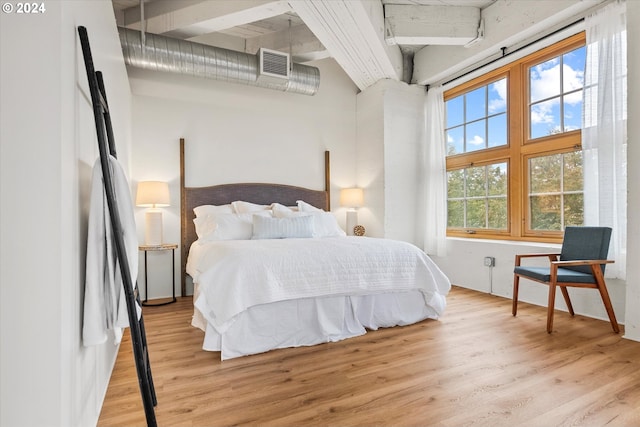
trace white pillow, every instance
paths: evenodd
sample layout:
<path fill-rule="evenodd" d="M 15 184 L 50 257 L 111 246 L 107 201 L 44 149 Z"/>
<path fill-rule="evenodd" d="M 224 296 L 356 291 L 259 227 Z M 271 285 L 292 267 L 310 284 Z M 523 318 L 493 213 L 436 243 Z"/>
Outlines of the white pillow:
<path fill-rule="evenodd" d="M 253 220 L 253 239 L 270 239 L 293 238 L 309 238 L 314 237 L 314 218 L 308 215 L 304 216 L 295 216 L 280 218 L 272 218 L 254 215 Z"/>
<path fill-rule="evenodd" d="M 308 203 L 301 200 L 297 200 L 298 209 L 299 211 L 304 212 L 324 212 L 324 210 L 316 207 Z"/>
<path fill-rule="evenodd" d="M 262 205 L 249 202 L 241 201 L 236 201 L 231 204 L 235 213 L 239 214 L 253 212 L 261 211 L 270 209 L 270 205 Z"/>
<path fill-rule="evenodd" d="M 224 205 L 203 205 L 193 208 L 196 217 L 206 216 L 211 214 L 230 213 L 234 213 L 233 209 L 231 204 Z"/>
<path fill-rule="evenodd" d="M 323 211 L 314 207 L 315 211 L 297 212 L 280 209 L 273 209 L 273 216 L 276 218 L 282 218 L 302 216 L 312 216 L 314 219 L 314 237 L 337 237 L 346 236 L 346 234 L 339 226 L 336 218 L 332 213 Z"/>
<path fill-rule="evenodd" d="M 253 216 L 263 216 L 270 217 L 272 212 L 266 211 L 238 214 L 230 214 L 226 213 L 209 215 L 203 218 L 195 218 L 194 222 L 199 239 L 203 241 L 226 240 L 248 240 L 252 238 L 253 230 Z"/>
<path fill-rule="evenodd" d="M 276 217 L 283 217 L 290 216 L 291 213 L 299 211 L 297 206 L 293 207 L 283 205 L 279 203 L 272 203 L 271 205 L 271 209 Z"/>
<path fill-rule="evenodd" d="M 320 211 L 312 213 L 312 215 L 314 218 L 315 233 L 316 237 L 339 237 L 346 236 L 346 233 L 340 227 L 335 216 L 329 212 Z"/>
<path fill-rule="evenodd" d="M 215 232 L 217 225 L 213 214 L 205 216 L 201 214 L 201 216 L 194 218 L 193 221 L 195 226 L 195 230 L 198 237 L 198 239 L 203 239 L 210 234 Z"/>

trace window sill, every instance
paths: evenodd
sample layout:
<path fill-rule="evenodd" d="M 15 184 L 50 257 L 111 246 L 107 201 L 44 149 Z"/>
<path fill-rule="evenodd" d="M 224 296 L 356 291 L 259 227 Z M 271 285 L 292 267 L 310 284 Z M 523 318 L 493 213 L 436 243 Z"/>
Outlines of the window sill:
<path fill-rule="evenodd" d="M 508 245 L 513 246 L 522 246 L 533 247 L 548 248 L 561 249 L 562 243 L 550 242 L 517 240 L 495 239 L 479 238 L 475 237 L 471 238 L 447 236 L 447 240 L 455 241 L 468 242 L 474 242 L 486 244 Z"/>

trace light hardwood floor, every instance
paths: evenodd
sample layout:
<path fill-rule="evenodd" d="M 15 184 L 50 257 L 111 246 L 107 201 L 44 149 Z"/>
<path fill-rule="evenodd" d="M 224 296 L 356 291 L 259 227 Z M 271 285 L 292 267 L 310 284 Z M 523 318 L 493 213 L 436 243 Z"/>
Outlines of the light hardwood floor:
<path fill-rule="evenodd" d="M 280 425 L 365 426 L 640 426 L 640 343 L 622 339 L 623 333 L 614 335 L 608 322 L 556 312 L 554 334 L 546 334 L 546 308 L 520 303 L 517 317 L 511 316 L 511 300 L 454 287 L 448 298 L 447 311 L 440 321 L 428 320 L 415 325 L 372 331 L 361 337 L 310 347 L 286 349 L 220 362 L 218 353 L 201 351 L 202 332 L 190 326 L 192 307 L 191 298 L 180 298 L 178 303 L 162 307 L 145 307 L 144 312 L 152 366 L 158 401 L 156 414 L 159 426 Z M 145 422 L 129 340 L 127 335 L 121 347 L 99 421 L 100 426 L 143 426 Z"/>

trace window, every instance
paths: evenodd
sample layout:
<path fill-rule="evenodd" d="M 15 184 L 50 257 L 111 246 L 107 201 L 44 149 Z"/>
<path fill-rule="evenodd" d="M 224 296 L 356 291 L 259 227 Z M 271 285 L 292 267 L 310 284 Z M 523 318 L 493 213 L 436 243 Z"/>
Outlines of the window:
<path fill-rule="evenodd" d="M 581 225 L 583 221 L 583 189 L 581 144 L 582 102 L 585 62 L 584 34 L 579 34 L 445 92 L 447 167 L 448 235 L 520 240 L 561 241 L 564 228 L 569 225 Z"/>
<path fill-rule="evenodd" d="M 448 226 L 462 228 L 507 229 L 507 163 L 498 163 L 484 166 L 478 166 L 455 170 L 448 172 Z"/>
<path fill-rule="evenodd" d="M 529 68 L 529 82 L 530 94 L 529 109 L 530 139 L 581 129 L 582 107 L 582 92 L 583 88 L 586 48 L 582 47 L 552 58 Z"/>
<path fill-rule="evenodd" d="M 494 147 L 507 145 L 506 77 L 496 81 L 449 100 L 446 102 L 447 120 L 447 151 L 450 155 L 470 152 Z"/>
<path fill-rule="evenodd" d="M 566 225 L 583 225 L 583 209 L 584 205 L 583 194 L 582 157 L 580 152 L 565 153 L 531 158 L 528 163 L 529 177 L 529 192 L 528 196 L 531 222 L 531 229 L 536 230 L 563 230 Z"/>

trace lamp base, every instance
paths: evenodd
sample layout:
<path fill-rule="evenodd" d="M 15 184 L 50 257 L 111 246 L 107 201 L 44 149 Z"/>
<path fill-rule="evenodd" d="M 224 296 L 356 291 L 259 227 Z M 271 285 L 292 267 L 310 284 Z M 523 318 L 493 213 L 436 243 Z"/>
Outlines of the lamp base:
<path fill-rule="evenodd" d="M 148 210 L 145 214 L 145 244 L 152 246 L 161 245 L 163 241 L 163 233 L 162 212 L 158 210 Z"/>
<path fill-rule="evenodd" d="M 354 228 L 357 224 L 357 211 L 355 210 L 348 210 L 346 214 L 346 229 L 347 235 L 351 236 L 355 235 L 354 232 Z"/>

